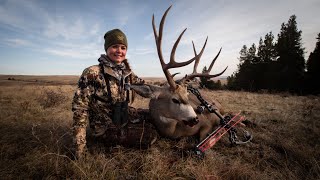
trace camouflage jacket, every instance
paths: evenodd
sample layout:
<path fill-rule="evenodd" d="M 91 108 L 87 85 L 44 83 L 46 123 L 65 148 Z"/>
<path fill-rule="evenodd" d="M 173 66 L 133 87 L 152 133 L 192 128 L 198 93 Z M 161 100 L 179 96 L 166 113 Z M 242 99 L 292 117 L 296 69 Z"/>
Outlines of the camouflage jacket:
<path fill-rule="evenodd" d="M 128 64 L 122 64 L 125 66 L 115 71 L 115 67 L 109 67 L 113 63 L 103 64 L 100 60 L 102 58 L 106 58 L 106 56 L 102 55 L 99 60 L 101 64 L 90 66 L 84 70 L 79 80 L 77 89 L 74 96 L 72 104 L 73 118 L 74 143 L 77 151 L 82 151 L 86 144 L 86 130 L 88 123 L 92 130 L 93 136 L 99 136 L 104 134 L 108 126 L 112 124 L 111 113 L 113 104 L 118 102 L 128 101 L 128 96 L 132 96 L 132 92 L 128 93 L 125 89 L 126 82 L 129 83 L 142 84 L 144 81 L 136 76 L 130 69 Z"/>

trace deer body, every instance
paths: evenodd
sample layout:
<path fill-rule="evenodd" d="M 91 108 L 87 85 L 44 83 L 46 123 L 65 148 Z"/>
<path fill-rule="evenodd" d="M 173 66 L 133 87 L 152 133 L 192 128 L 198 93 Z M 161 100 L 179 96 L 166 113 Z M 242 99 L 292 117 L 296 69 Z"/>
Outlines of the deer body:
<path fill-rule="evenodd" d="M 175 139 L 188 136 L 198 136 L 200 140 L 203 140 L 208 134 L 212 132 L 215 127 L 219 125 L 220 119 L 214 114 L 206 110 L 201 113 L 197 113 L 196 110 L 200 103 L 200 102 L 194 94 L 187 92 L 187 88 L 183 85 L 177 85 L 179 89 L 172 93 L 169 87 L 163 87 L 152 85 L 132 85 L 131 87 L 141 95 L 147 98 L 151 98 L 149 104 L 149 109 L 151 117 L 151 122 L 156 128 L 159 134 L 162 136 L 170 138 Z M 224 113 L 222 107 L 218 101 L 212 100 L 210 103 L 213 107 L 215 109 L 222 114 Z M 209 100 L 212 98 L 205 96 L 201 95 L 204 99 Z"/>
<path fill-rule="evenodd" d="M 219 56 L 221 49 L 217 55 L 212 61 L 207 71 L 201 73 L 197 73 L 197 67 L 207 42 L 207 39 L 199 54 L 196 53 L 195 46 L 193 45 L 195 56 L 190 60 L 183 62 L 175 62 L 175 52 L 180 40 L 186 29 L 182 32 L 176 41 L 171 52 L 169 63 L 165 63 L 163 58 L 161 45 L 163 32 L 163 28 L 166 16 L 171 7 L 171 5 L 163 15 L 160 25 L 159 32 L 157 32 L 153 17 L 152 21 L 157 50 L 160 62 L 165 76 L 167 80 L 168 86 L 142 85 L 131 85 L 131 88 L 144 97 L 151 98 L 149 105 L 149 109 L 151 116 L 151 123 L 153 123 L 160 135 L 171 138 L 179 138 L 181 137 L 198 135 L 200 140 L 202 140 L 219 124 L 220 120 L 216 115 L 206 110 L 197 114 L 195 111 L 200 104 L 200 102 L 195 95 L 188 93 L 187 88 L 189 81 L 197 77 L 202 77 L 211 78 L 219 76 L 225 72 L 226 68 L 220 73 L 212 75 L 209 74 L 217 57 Z M 169 69 L 185 66 L 195 61 L 193 73 L 177 81 L 173 81 L 173 76 L 170 74 Z M 211 104 L 215 110 L 216 109 L 217 113 L 224 114 L 221 105 L 217 102 L 211 100 Z M 204 97 L 207 100 L 212 98 Z"/>

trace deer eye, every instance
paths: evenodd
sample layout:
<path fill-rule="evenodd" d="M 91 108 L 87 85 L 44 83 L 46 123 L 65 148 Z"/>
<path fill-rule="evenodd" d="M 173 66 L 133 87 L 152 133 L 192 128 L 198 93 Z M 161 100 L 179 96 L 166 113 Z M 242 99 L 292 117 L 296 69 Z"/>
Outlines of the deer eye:
<path fill-rule="evenodd" d="M 178 104 L 180 104 L 180 101 L 174 98 L 172 98 L 173 103 Z"/>

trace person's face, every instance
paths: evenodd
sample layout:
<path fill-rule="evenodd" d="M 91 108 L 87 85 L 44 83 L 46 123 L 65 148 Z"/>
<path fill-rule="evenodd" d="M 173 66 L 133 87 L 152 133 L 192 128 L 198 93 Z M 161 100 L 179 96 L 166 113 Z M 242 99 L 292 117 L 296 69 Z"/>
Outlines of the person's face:
<path fill-rule="evenodd" d="M 124 59 L 125 61 L 126 57 L 127 47 L 125 45 L 121 44 L 113 44 L 115 45 L 111 45 L 107 50 L 107 55 L 111 60 L 117 64 L 120 64 Z"/>

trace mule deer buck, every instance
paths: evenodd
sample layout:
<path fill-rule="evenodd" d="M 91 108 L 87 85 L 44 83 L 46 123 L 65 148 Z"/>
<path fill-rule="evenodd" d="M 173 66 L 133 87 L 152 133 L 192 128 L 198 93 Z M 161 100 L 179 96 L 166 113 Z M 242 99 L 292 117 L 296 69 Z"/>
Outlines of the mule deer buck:
<path fill-rule="evenodd" d="M 182 32 L 176 41 L 172 49 L 169 63 L 165 63 L 162 52 L 161 44 L 165 19 L 171 7 L 171 5 L 165 12 L 160 23 L 159 32 L 157 32 L 154 20 L 154 15 L 152 20 L 153 28 L 159 59 L 165 76 L 167 80 L 168 86 L 144 85 L 131 85 L 131 88 L 138 92 L 142 97 L 150 98 L 149 109 L 152 120 L 150 121 L 157 129 L 159 134 L 163 136 L 175 139 L 181 137 L 199 135 L 199 140 L 203 140 L 215 127 L 219 125 L 220 120 L 218 116 L 207 111 L 200 114 L 196 112 L 196 108 L 201 104 L 194 94 L 188 93 L 187 86 L 189 81 L 197 77 L 203 77 L 210 78 L 217 77 L 224 73 L 227 67 L 220 73 L 212 75 L 209 74 L 214 64 L 220 53 L 221 49 L 214 59 L 212 61 L 207 71 L 200 73 L 197 72 L 197 67 L 206 45 L 207 39 L 198 55 L 193 44 L 194 52 L 195 56 L 190 60 L 183 62 L 175 62 L 175 53 L 181 38 L 186 30 L 186 29 Z M 169 71 L 169 69 L 182 67 L 191 63 L 195 61 L 194 66 L 193 73 L 187 75 L 180 80 L 174 81 L 173 77 Z M 222 107 L 217 101 L 214 100 L 210 102 L 213 108 L 220 114 L 224 114 Z M 206 100 L 211 99 L 208 97 L 204 97 Z"/>

